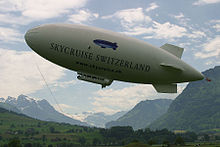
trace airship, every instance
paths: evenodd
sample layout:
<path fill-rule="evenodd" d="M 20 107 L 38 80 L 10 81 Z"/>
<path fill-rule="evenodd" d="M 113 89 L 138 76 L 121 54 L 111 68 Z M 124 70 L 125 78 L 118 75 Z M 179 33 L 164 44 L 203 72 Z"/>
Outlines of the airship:
<path fill-rule="evenodd" d="M 118 48 L 117 43 L 114 43 L 104 40 L 97 39 L 93 41 L 94 43 L 100 46 L 102 47 L 100 48 L 113 48 L 111 49 L 116 50 L 117 46 Z"/>
<path fill-rule="evenodd" d="M 31 49 L 44 58 L 58 65 L 77 72 L 77 79 L 85 81 L 100 84 L 103 88 L 112 84 L 113 81 L 121 81 L 135 83 L 152 84 L 158 93 L 177 93 L 177 83 L 201 80 L 205 77 L 201 73 L 180 59 L 184 49 L 182 48 L 168 43 L 160 47 L 156 47 L 141 40 L 127 36 L 123 34 L 99 28 L 82 25 L 70 24 L 45 24 L 33 28 L 27 31 L 25 35 L 25 40 L 27 44 Z"/>

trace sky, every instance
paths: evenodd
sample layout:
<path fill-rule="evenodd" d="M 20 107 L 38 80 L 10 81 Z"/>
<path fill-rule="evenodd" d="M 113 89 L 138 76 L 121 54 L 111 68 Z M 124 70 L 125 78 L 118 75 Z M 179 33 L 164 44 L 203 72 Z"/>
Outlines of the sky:
<path fill-rule="evenodd" d="M 103 112 L 107 114 L 112 114 L 121 111 L 126 111 L 132 108 L 140 101 L 149 99 L 168 98 L 174 99 L 185 87 L 188 83 L 178 84 L 178 94 L 158 94 L 151 85 L 128 83 L 124 82 L 114 81 L 111 86 L 104 89 L 99 85 L 77 80 L 76 76 L 76 72 L 60 67 L 44 59 L 31 50 L 24 41 L 24 34 L 29 29 L 42 24 L 53 23 L 63 23 L 87 25 L 101 28 L 117 32 L 142 40 L 159 47 L 166 43 L 173 44 L 184 48 L 182 59 L 183 60 L 201 72 L 220 64 L 220 0 L 189 0 L 185 1 L 169 0 L 86 0 L 0 0 L 0 97 L 6 98 L 10 96 L 16 97 L 21 94 L 40 99 L 46 99 L 59 111 L 79 119 L 89 113 Z M 38 66 L 48 85 L 47 87 L 37 67 Z"/>

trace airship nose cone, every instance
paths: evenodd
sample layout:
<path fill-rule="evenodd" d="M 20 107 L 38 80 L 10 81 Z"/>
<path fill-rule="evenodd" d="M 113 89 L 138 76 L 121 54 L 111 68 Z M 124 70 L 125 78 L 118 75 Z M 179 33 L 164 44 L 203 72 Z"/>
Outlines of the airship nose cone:
<path fill-rule="evenodd" d="M 26 42 L 30 48 L 31 47 L 33 49 L 35 49 L 37 42 L 39 36 L 37 35 L 39 35 L 40 27 L 36 27 L 36 28 L 31 29 L 27 31 L 24 37 Z"/>
<path fill-rule="evenodd" d="M 30 46 L 31 45 L 29 45 L 31 41 L 30 37 L 31 39 L 31 30 L 28 30 L 25 35 L 24 37 L 27 44 Z"/>
<path fill-rule="evenodd" d="M 204 75 L 203 74 L 192 67 L 186 64 L 184 65 L 186 65 L 182 74 L 183 74 L 183 79 L 185 79 L 185 82 L 192 81 L 196 81 L 204 79 Z"/>
<path fill-rule="evenodd" d="M 198 75 L 198 80 L 200 80 L 204 79 L 204 75 L 203 74 L 199 72 Z"/>
<path fill-rule="evenodd" d="M 196 70 L 195 70 L 191 73 L 192 81 L 195 81 L 204 79 L 204 75 L 198 71 Z"/>

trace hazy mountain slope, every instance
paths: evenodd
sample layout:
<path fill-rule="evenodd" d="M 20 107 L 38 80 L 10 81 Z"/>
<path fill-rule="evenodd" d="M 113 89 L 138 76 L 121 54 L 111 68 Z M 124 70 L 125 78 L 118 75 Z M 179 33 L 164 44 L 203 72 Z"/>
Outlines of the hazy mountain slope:
<path fill-rule="evenodd" d="M 16 107 L 6 103 L 2 102 L 0 102 L 0 108 L 4 108 L 4 109 L 18 113 L 21 113 L 21 111 L 16 108 Z"/>
<path fill-rule="evenodd" d="M 88 116 L 84 119 L 84 121 L 91 125 L 98 127 L 105 127 L 105 125 L 106 123 L 111 121 L 116 120 L 120 117 L 124 115 L 126 112 L 124 111 L 120 111 L 122 112 L 118 112 L 112 115 L 108 115 L 104 113 L 95 113 Z"/>
<path fill-rule="evenodd" d="M 205 79 L 201 81 L 193 82 L 189 83 L 182 93 L 173 101 L 168 110 L 167 113 L 157 120 L 150 125 L 150 128 L 156 129 L 163 128 L 167 128 L 173 130 L 188 130 L 199 131 L 211 129 L 220 128 L 220 66 L 210 69 L 202 73 L 212 81 L 210 83 Z"/>
<path fill-rule="evenodd" d="M 114 126 L 132 126 L 136 131 L 136 129 L 145 128 L 152 122 L 155 120 L 167 111 L 168 108 L 172 101 L 173 100 L 167 99 L 158 99 L 156 100 L 149 100 L 143 101 L 137 104 L 134 108 L 124 115 L 115 121 L 110 122 L 106 124 L 107 129 L 108 128 Z"/>

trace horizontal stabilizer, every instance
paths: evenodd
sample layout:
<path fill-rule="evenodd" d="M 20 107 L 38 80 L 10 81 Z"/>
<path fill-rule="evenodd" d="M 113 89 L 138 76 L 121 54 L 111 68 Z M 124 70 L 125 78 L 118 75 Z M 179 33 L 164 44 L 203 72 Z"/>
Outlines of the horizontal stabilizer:
<path fill-rule="evenodd" d="M 173 64 L 162 63 L 159 65 L 167 69 L 168 70 L 182 71 L 184 70 L 184 69 Z"/>
<path fill-rule="evenodd" d="M 168 44 L 166 44 L 160 47 L 161 48 L 174 55 L 179 58 L 183 57 L 182 56 L 183 51 L 184 49 L 174 45 Z"/>
<path fill-rule="evenodd" d="M 171 84 L 153 84 L 153 85 L 157 92 L 162 93 L 177 93 L 177 84 L 169 83 Z"/>

